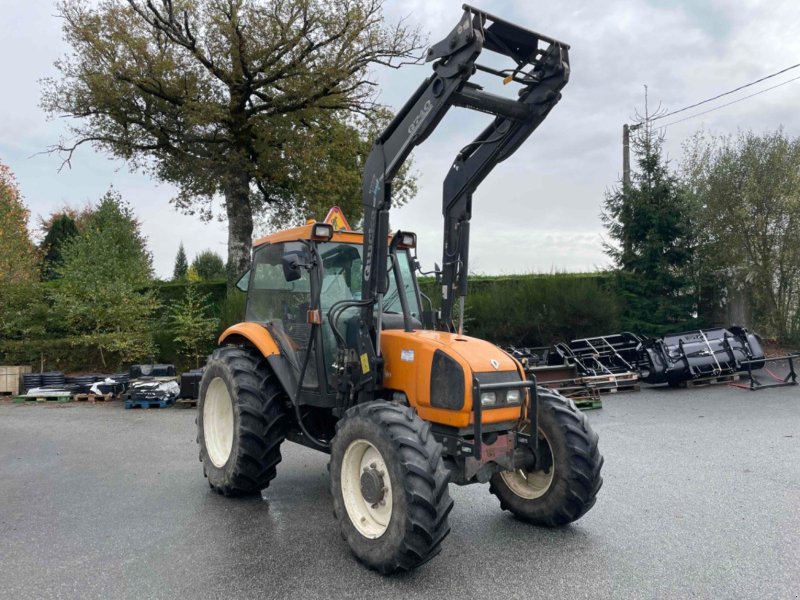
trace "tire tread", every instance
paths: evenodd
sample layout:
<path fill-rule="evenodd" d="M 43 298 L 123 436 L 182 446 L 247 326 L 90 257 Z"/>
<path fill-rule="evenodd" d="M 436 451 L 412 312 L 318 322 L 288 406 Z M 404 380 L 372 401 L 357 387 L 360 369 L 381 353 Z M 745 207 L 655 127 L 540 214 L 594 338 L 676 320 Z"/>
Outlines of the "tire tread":
<path fill-rule="evenodd" d="M 430 424 L 420 419 L 412 408 L 382 401 L 374 401 L 354 406 L 337 424 L 337 431 L 346 420 L 356 418 L 367 419 L 373 427 L 386 429 L 400 460 L 405 479 L 399 486 L 404 491 L 408 505 L 404 536 L 401 543 L 390 559 L 379 563 L 370 563 L 354 551 L 359 559 L 370 567 L 384 574 L 410 570 L 424 564 L 440 552 L 442 542 L 450 531 L 447 517 L 452 509 L 453 501 L 448 493 L 449 473 L 443 463 L 441 446 L 430 432 Z M 346 509 L 334 502 L 334 515 L 343 524 L 342 533 L 345 538 L 344 520 L 349 520 Z"/>
<path fill-rule="evenodd" d="M 276 474 L 276 465 L 282 461 L 280 446 L 285 438 L 287 423 L 283 390 L 263 356 L 252 349 L 235 346 L 226 346 L 214 350 L 208 364 L 216 362 L 233 375 L 232 379 L 235 408 L 239 413 L 239 446 L 231 451 L 236 452 L 234 468 L 224 482 L 209 483 L 219 494 L 230 497 L 256 494 L 267 487 Z M 200 461 L 205 463 L 207 457 L 204 445 L 200 442 L 202 432 L 198 422 L 198 442 L 200 446 Z"/>
<path fill-rule="evenodd" d="M 578 409 L 572 401 L 550 391 L 543 393 L 539 392 L 539 415 L 545 410 L 557 425 L 567 447 L 567 471 L 562 480 L 566 482 L 567 488 L 560 502 L 549 510 L 547 516 L 542 516 L 538 511 L 534 514 L 520 510 L 510 498 L 514 495 L 498 475 L 494 476 L 491 480 L 489 491 L 500 499 L 501 509 L 511 512 L 521 519 L 540 525 L 551 527 L 558 527 L 576 521 L 588 512 L 595 504 L 597 495 L 602 486 L 603 480 L 600 474 L 604 460 L 598 448 L 598 436 L 592 429 L 585 414 Z"/>

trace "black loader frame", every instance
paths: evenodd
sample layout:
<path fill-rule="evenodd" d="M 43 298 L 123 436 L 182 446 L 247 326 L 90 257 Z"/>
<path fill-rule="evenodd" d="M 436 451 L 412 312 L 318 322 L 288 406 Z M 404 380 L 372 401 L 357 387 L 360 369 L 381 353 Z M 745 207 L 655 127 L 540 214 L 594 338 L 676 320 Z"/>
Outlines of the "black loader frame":
<path fill-rule="evenodd" d="M 362 193 L 364 212 L 363 286 L 360 306 L 362 315 L 357 347 L 352 349 L 361 358 L 365 353 L 370 372 L 355 369 L 350 384 L 354 393 L 364 391 L 369 395 L 382 384 L 380 339 L 383 299 L 388 287 L 387 264 L 392 180 L 413 149 L 430 135 L 451 107 L 458 106 L 494 115 L 495 120 L 457 155 L 444 182 L 443 191 L 444 237 L 441 278 L 442 306 L 431 325 L 441 330 L 463 332 L 463 310 L 467 287 L 471 204 L 474 191 L 496 165 L 510 156 L 542 122 L 561 97 L 560 91 L 568 82 L 570 71 L 567 44 L 515 25 L 468 5 L 463 5 L 464 13 L 458 24 L 447 37 L 430 48 L 425 60 L 433 63 L 433 74 L 424 81 L 376 141 L 365 164 Z M 504 84 L 514 83 L 521 86 L 516 100 L 489 93 L 468 80 L 478 71 L 502 78 Z M 514 67 L 501 70 L 479 64 L 475 61 L 484 49 L 514 60 Z M 456 297 L 460 300 L 457 327 L 451 319 Z"/>

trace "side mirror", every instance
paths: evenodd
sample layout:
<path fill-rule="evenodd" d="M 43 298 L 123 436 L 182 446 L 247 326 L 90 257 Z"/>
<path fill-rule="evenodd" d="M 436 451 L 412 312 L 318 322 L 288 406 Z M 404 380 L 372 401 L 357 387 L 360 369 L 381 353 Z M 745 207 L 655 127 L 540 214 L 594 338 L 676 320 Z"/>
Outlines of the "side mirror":
<path fill-rule="evenodd" d="M 289 282 L 295 281 L 301 278 L 300 265 L 299 257 L 295 254 L 289 254 L 291 255 L 284 254 L 282 258 L 282 263 L 283 273 L 286 281 Z"/>
<path fill-rule="evenodd" d="M 284 277 L 287 282 L 294 282 L 302 277 L 301 268 L 308 265 L 308 250 L 305 244 L 301 242 L 289 242 L 285 244 L 282 259 L 282 266 Z"/>

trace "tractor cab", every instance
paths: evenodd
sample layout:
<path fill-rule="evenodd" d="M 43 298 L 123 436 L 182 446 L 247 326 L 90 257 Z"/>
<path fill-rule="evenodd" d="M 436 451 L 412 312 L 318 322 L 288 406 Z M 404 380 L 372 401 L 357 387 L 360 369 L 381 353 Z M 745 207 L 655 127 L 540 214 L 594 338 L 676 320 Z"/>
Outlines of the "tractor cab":
<path fill-rule="evenodd" d="M 360 313 L 358 305 L 362 298 L 363 238 L 361 233 L 344 230 L 335 231 L 330 224 L 311 223 L 262 238 L 256 242 L 251 269 L 240 281 L 238 287 L 247 293 L 245 321 L 260 324 L 268 329 L 275 339 L 280 340 L 281 350 L 292 366 L 298 381 L 303 370 L 300 394 L 314 404 L 328 404 L 336 393 L 337 355 L 340 348 L 337 338 L 356 344 Z M 423 329 L 422 303 L 414 268 L 415 260 L 412 254 L 414 235 L 405 233 L 405 244 L 394 244 L 387 269 L 388 285 L 379 321 L 383 330 Z"/>

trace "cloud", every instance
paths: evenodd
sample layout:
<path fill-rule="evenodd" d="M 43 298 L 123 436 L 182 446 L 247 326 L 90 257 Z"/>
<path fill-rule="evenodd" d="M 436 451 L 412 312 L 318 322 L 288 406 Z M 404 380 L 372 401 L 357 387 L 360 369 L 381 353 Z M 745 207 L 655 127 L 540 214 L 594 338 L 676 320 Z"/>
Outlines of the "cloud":
<path fill-rule="evenodd" d="M 527 0 L 484 0 L 480 5 L 489 12 L 571 44 L 571 78 L 562 99 L 543 124 L 512 158 L 497 167 L 475 194 L 471 257 L 473 269 L 486 273 L 544 271 L 554 269 L 590 270 L 608 263 L 599 241 L 603 231 L 599 216 L 605 191 L 616 184 L 621 170 L 621 127 L 643 108 L 643 83 L 648 85 L 651 109 L 660 104 L 671 111 L 795 63 L 800 55 L 800 4 L 788 1 L 718 0 L 612 0 L 604 2 L 565 0 L 556 3 Z M 135 206 L 152 249 L 158 274 L 169 277 L 178 244 L 182 239 L 190 256 L 207 247 L 224 254 L 227 228 L 223 222 L 206 224 L 175 212 L 167 202 L 175 190 L 87 148 L 77 155 L 72 169 L 56 174 L 60 162 L 55 156 L 30 156 L 58 140 L 63 124 L 58 120 L 48 122 L 38 107 L 40 78 L 54 73 L 52 62 L 66 51 L 52 4 L 45 2 L 6 3 L 0 27 L 0 52 L 4 57 L 5 92 L 0 128 L 0 158 L 16 171 L 25 198 L 34 213 L 44 214 L 66 202 L 78 204 L 99 198 L 112 183 Z M 420 257 L 425 267 L 441 259 L 441 183 L 457 151 L 484 127 L 489 117 L 455 108 L 432 137 L 414 152 L 416 169 L 420 174 L 420 195 L 391 216 L 392 225 L 416 231 L 420 236 Z M 667 129 L 666 151 L 675 160 L 680 158 L 680 143 L 702 126 L 716 132 L 735 132 L 737 128 L 774 129 L 782 124 L 790 135 L 800 135 L 800 118 L 796 109 L 800 81 Z M 389 23 L 405 16 L 436 42 L 449 32 L 460 16 L 461 3 L 441 0 L 386 0 L 386 13 Z M 381 87 L 381 100 L 398 109 L 430 70 L 430 65 L 375 72 Z M 800 74 L 800 69 L 748 90 L 754 91 Z"/>

